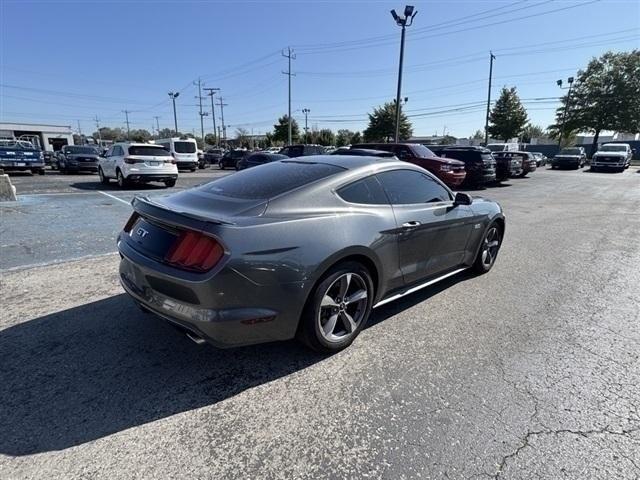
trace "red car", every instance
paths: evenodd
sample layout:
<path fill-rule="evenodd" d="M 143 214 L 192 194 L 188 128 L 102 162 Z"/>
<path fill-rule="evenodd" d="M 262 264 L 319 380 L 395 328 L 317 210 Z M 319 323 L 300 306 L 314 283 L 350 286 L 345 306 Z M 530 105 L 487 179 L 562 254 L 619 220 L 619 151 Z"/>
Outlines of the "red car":
<path fill-rule="evenodd" d="M 427 170 L 432 173 L 441 180 L 449 187 L 454 189 L 458 187 L 462 184 L 466 177 L 465 164 L 461 161 L 439 157 L 426 147 L 420 144 L 408 143 L 369 143 L 353 145 L 351 148 L 358 149 L 369 149 L 389 151 L 394 153 L 398 159 L 417 165 Z"/>

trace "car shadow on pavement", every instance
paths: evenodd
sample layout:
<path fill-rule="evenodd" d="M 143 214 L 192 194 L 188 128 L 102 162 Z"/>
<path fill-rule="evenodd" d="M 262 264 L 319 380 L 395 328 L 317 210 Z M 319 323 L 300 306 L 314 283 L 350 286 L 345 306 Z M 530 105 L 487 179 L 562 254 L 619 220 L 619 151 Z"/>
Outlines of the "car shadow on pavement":
<path fill-rule="evenodd" d="M 15 456 L 27 455 L 69 448 L 131 428 L 187 411 L 215 404 L 249 389 L 306 368 L 326 358 L 293 341 L 273 343 L 226 350 L 205 346 L 199 347 L 156 315 L 142 313 L 124 293 L 102 300 L 54 313 L 10 327 L 0 332 L 0 427 L 0 453 Z M 375 310 L 367 327 L 371 327 L 473 276 L 462 273 Z"/>
<path fill-rule="evenodd" d="M 220 350 L 209 346 L 199 347 L 160 318 L 142 312 L 123 294 L 30 320 L 0 331 L 0 454 L 19 456 L 68 448 L 162 418 L 219 402 L 250 388 L 303 369 L 325 358 L 293 342 L 276 343 L 226 350 Z"/>
<path fill-rule="evenodd" d="M 100 190 L 105 191 L 126 191 L 131 190 L 140 191 L 149 190 L 147 191 L 167 190 L 167 188 L 164 184 L 156 183 L 158 184 L 150 183 L 131 183 L 123 188 L 119 187 L 115 182 L 111 182 L 108 184 L 103 184 L 99 181 L 85 182 L 77 182 L 70 184 L 70 187 L 82 190 L 87 190 L 96 191 Z"/>

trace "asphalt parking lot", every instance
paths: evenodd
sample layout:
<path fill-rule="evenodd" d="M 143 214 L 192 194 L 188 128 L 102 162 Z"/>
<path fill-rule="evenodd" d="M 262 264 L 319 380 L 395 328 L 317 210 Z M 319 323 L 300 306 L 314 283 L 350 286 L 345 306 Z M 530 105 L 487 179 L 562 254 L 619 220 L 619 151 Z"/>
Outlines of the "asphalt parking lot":
<path fill-rule="evenodd" d="M 12 176 L 20 201 L 0 203 L 0 259 L 2 307 L 0 327 L 0 478 L 211 478 L 363 478 L 640 479 L 640 208 L 640 171 L 633 167 L 621 174 L 541 169 L 527 177 L 471 194 L 491 197 L 501 202 L 508 220 L 505 241 L 493 271 L 482 277 L 461 274 L 376 310 L 370 324 L 349 349 L 330 357 L 317 356 L 293 342 L 225 350 L 197 346 L 162 321 L 139 311 L 118 286 L 114 238 L 131 211 L 128 203 L 135 194 L 164 195 L 168 190 L 151 187 L 121 191 L 114 186 L 104 190 L 95 176 Z M 181 175 L 176 188 L 186 188 L 225 173 L 214 169 Z"/>

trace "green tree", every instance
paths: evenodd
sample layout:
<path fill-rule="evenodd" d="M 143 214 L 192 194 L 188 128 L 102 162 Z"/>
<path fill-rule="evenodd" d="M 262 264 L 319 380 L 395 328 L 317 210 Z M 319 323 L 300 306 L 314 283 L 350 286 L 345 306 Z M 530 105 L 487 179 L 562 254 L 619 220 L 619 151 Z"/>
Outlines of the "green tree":
<path fill-rule="evenodd" d="M 157 139 L 158 138 L 166 138 L 179 137 L 183 136 L 183 134 L 174 130 L 166 128 L 162 128 L 158 133 Z"/>
<path fill-rule="evenodd" d="M 216 142 L 217 138 L 214 134 L 208 133 L 210 134 L 205 134 L 205 143 L 208 145 L 216 145 Z"/>
<path fill-rule="evenodd" d="M 521 139 L 523 143 L 530 143 L 532 138 L 540 138 L 544 136 L 545 132 L 544 128 L 538 125 L 534 125 L 529 122 L 524 128 L 521 133 Z"/>
<path fill-rule="evenodd" d="M 478 143 L 479 142 L 483 142 L 485 137 L 483 130 L 477 129 L 474 133 L 474 134 L 469 137 L 470 141 Z"/>
<path fill-rule="evenodd" d="M 288 141 L 288 115 L 284 115 L 278 119 L 278 123 L 274 125 L 274 132 L 272 138 L 273 141 L 287 143 Z M 299 128 L 297 123 L 295 119 L 292 119 L 292 142 L 297 142 L 299 138 Z"/>
<path fill-rule="evenodd" d="M 373 113 L 368 114 L 369 118 L 369 126 L 364 130 L 363 134 L 366 141 L 379 142 L 393 140 L 395 136 L 395 126 L 396 112 L 395 103 L 389 102 L 380 107 L 374 108 Z M 400 121 L 399 136 L 400 140 L 405 140 L 411 137 L 413 132 L 411 123 L 406 115 L 401 110 L 400 115 Z"/>
<path fill-rule="evenodd" d="M 548 128 L 556 138 L 562 133 L 563 138 L 579 131 L 587 131 L 594 134 L 592 151 L 596 150 L 600 131 L 607 130 L 626 132 L 640 132 L 640 49 L 629 52 L 618 53 L 608 52 L 597 58 L 592 59 L 585 70 L 579 71 L 571 92 L 571 98 L 566 94 L 562 100 L 562 106 L 556 110 L 556 123 Z M 567 106 L 566 118 L 563 123 L 564 112 Z"/>
<path fill-rule="evenodd" d="M 152 136 L 152 134 L 148 131 L 144 129 L 134 129 L 130 131 L 129 139 L 134 142 L 147 142 L 151 140 Z"/>
<path fill-rule="evenodd" d="M 503 87 L 500 96 L 491 112 L 489 117 L 490 123 L 488 129 L 489 135 L 495 138 L 507 141 L 520 135 L 528 120 L 526 111 L 520 100 L 515 87 L 509 88 Z"/>
<path fill-rule="evenodd" d="M 352 143 L 352 139 L 356 133 L 348 129 L 338 129 L 335 139 L 335 145 L 339 147 L 348 145 Z"/>
<path fill-rule="evenodd" d="M 91 135 L 96 139 L 102 138 L 102 140 L 117 141 L 122 141 L 126 140 L 126 132 L 122 130 L 124 129 L 118 128 L 100 127 L 100 134 L 96 131 Z"/>
<path fill-rule="evenodd" d="M 335 135 L 331 129 L 322 129 L 317 132 L 317 136 L 315 137 L 314 142 L 321 145 L 326 146 L 335 145 Z"/>
<path fill-rule="evenodd" d="M 351 139 L 350 143 L 353 144 L 363 143 L 362 142 L 362 136 L 360 132 L 355 132 Z"/>

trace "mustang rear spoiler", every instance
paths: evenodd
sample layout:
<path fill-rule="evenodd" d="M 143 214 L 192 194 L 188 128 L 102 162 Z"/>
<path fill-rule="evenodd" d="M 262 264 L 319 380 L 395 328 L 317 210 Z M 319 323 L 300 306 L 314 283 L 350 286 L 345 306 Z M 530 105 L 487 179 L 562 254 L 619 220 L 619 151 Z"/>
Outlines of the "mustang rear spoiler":
<path fill-rule="evenodd" d="M 157 203 L 145 196 L 137 196 L 132 200 L 131 204 L 135 210 L 144 215 L 144 214 L 162 221 L 163 220 L 178 224 L 185 224 L 180 221 L 180 217 L 186 218 L 203 224 L 226 225 L 233 225 L 234 223 L 226 220 L 210 218 L 186 211 L 179 211 L 171 209 L 164 205 Z M 199 226 L 202 230 L 204 225 Z"/>

